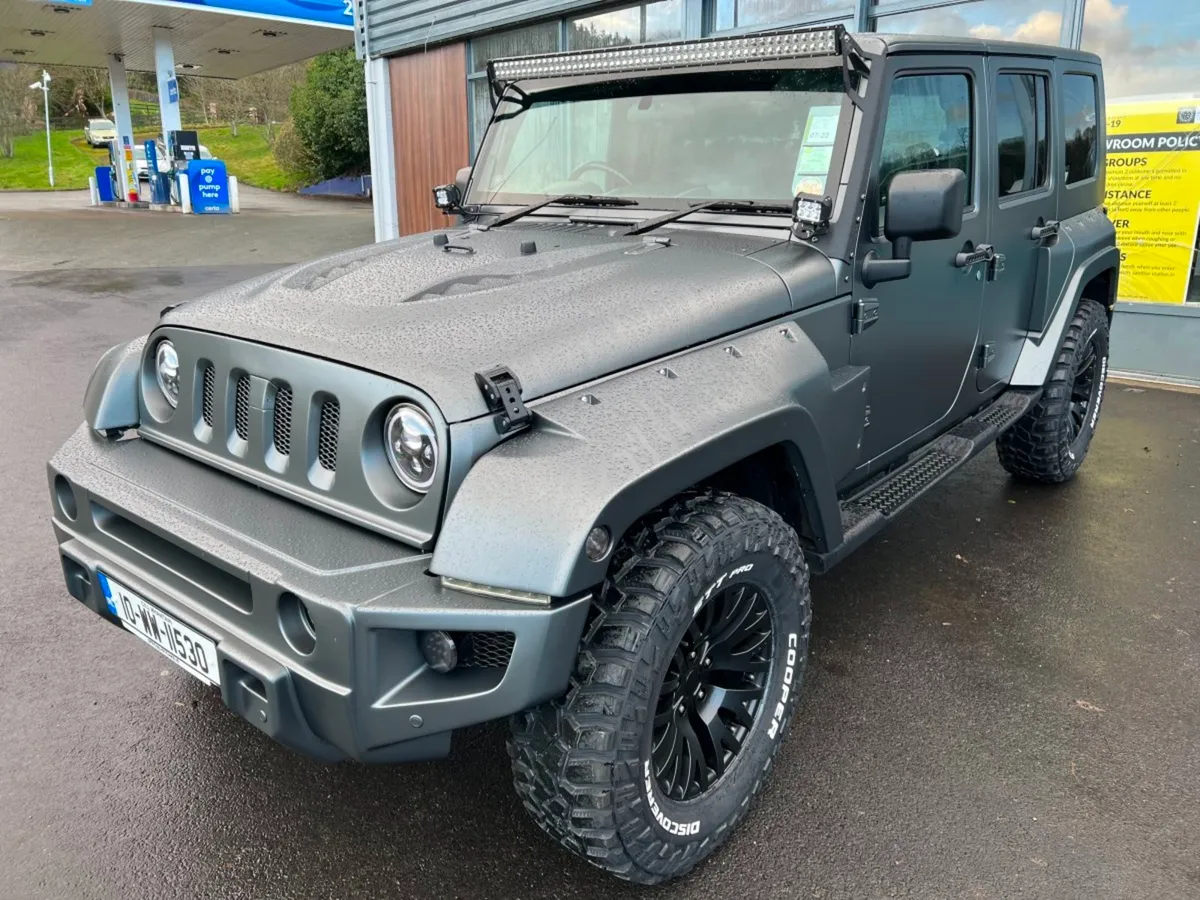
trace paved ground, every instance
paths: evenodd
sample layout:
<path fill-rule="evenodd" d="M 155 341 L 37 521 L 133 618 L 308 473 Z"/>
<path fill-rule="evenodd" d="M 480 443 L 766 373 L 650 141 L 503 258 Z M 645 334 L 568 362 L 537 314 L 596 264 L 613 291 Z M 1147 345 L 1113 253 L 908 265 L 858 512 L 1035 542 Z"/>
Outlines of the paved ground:
<path fill-rule="evenodd" d="M 223 709 L 215 694 L 71 600 L 62 585 L 48 520 L 43 462 L 77 424 L 85 379 L 103 347 L 148 329 L 163 302 L 259 271 L 263 264 L 98 272 L 80 245 L 65 248 L 80 268 L 12 271 L 9 222 L 0 223 L 0 536 L 0 724 L 0 897 L 7 898 L 548 898 L 1038 898 L 1193 900 L 1200 889 L 1200 396 L 1111 386 L 1094 451 L 1076 482 L 1056 491 L 1015 485 L 987 453 L 815 588 L 814 658 L 797 720 L 761 801 L 725 850 L 684 881 L 651 893 L 613 882 L 549 844 L 527 821 L 511 793 L 499 726 L 462 734 L 449 761 L 404 767 L 316 766 L 282 749 Z M 351 216 L 313 225 L 320 236 L 369 238 L 369 226 Z M 264 262 L 287 262 L 289 247 L 256 233 Z M 314 236 L 292 253 L 315 252 Z"/>

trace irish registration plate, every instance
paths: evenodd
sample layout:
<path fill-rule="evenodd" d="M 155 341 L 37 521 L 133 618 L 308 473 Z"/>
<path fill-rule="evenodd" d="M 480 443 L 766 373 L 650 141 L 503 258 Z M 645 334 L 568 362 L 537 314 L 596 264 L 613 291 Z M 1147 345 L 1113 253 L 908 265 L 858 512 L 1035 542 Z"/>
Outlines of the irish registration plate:
<path fill-rule="evenodd" d="M 216 646 L 214 642 L 142 598 L 110 577 L 99 572 L 99 580 L 109 611 L 119 618 L 125 628 L 144 640 L 201 680 L 219 686 L 219 679 Z"/>

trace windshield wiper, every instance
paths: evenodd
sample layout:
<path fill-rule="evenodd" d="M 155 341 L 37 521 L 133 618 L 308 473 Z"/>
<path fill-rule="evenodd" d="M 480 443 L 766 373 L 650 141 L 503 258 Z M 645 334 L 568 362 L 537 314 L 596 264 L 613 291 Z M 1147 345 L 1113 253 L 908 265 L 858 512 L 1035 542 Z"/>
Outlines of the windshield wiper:
<path fill-rule="evenodd" d="M 587 205 L 592 205 L 600 207 L 620 207 L 638 205 L 638 201 L 626 198 L 603 196 L 572 194 L 565 194 L 550 197 L 501 216 L 488 224 L 487 228 L 492 228 L 510 223 L 542 208 L 553 204 L 582 206 Z"/>
<path fill-rule="evenodd" d="M 665 224 L 672 222 L 699 211 L 720 211 L 762 213 L 791 213 L 791 208 L 786 205 L 758 203 L 752 201 L 717 199 L 697 203 L 685 209 L 672 211 L 645 221 L 629 229 L 625 234 L 631 236 L 645 233 Z"/>

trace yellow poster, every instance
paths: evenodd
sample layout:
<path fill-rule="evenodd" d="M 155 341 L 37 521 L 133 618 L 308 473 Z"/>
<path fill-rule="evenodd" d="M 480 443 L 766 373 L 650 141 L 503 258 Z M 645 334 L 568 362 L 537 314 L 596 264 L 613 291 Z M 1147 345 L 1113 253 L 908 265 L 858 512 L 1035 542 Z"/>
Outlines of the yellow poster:
<path fill-rule="evenodd" d="M 1110 219 L 1115 223 L 1122 260 L 1119 290 L 1120 300 L 1184 303 L 1187 297 L 1200 216 L 1200 99 L 1159 99 L 1108 102 L 1106 204 Z"/>

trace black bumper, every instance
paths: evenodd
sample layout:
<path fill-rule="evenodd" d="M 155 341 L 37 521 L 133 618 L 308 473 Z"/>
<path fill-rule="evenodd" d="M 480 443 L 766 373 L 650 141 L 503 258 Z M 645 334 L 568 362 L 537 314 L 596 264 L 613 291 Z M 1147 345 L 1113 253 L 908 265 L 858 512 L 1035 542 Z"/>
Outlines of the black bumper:
<path fill-rule="evenodd" d="M 448 753 L 452 729 L 500 718 L 565 692 L 588 609 L 586 597 L 537 608 L 445 590 L 427 571 L 429 555 L 286 500 L 142 440 L 107 442 L 81 426 L 49 463 L 55 530 L 69 593 L 98 614 L 113 622 L 96 576 L 105 573 L 217 643 L 222 697 L 227 706 L 282 744 L 318 759 L 393 762 L 439 757 Z M 418 634 L 441 629 L 500 650 L 466 658 L 468 664 L 443 675 L 428 668 L 419 650 Z M 279 600 L 286 593 L 302 599 L 317 639 L 309 654 L 296 651 L 281 628 Z"/>

